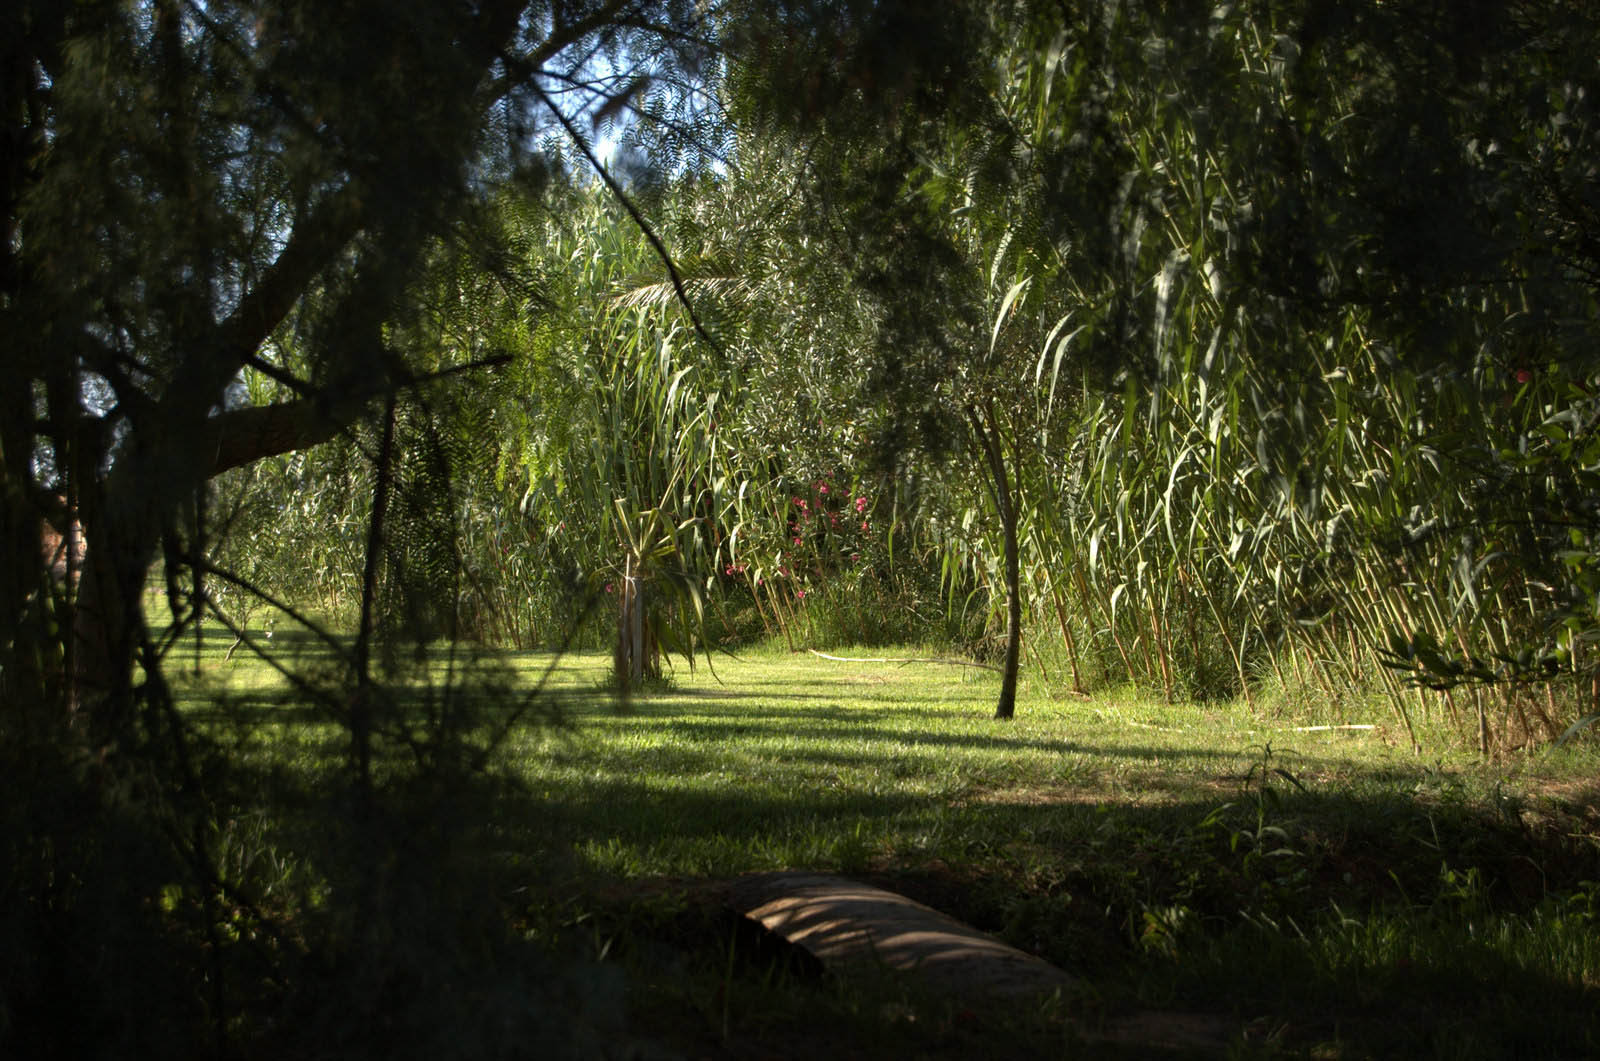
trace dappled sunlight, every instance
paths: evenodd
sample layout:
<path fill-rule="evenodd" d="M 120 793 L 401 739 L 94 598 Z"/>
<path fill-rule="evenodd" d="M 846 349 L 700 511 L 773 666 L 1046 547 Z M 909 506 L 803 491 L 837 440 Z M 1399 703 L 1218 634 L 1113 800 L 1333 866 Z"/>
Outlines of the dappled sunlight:
<path fill-rule="evenodd" d="M 1246 1057 L 1600 1055 L 1600 194 L 1600 5 L 1570 0 L 1459 4 L 982 0 L 495 0 L 459 3 L 9 0 L 0 55 L 0 318 L 8 373 L 0 407 L 0 1047 L 3 1057 L 1046 1057 L 1166 1049 Z M 943 999 L 893 975 L 827 977 L 734 918 L 725 900 L 758 870 L 793 870 L 878 910 L 920 897 L 962 922 Z M 984 1006 L 963 981 L 991 937 L 1071 974 L 1028 1005 Z"/>
<path fill-rule="evenodd" d="M 1244 704 L 1168 705 L 1127 694 L 1063 702 L 1024 692 L 1014 721 L 992 719 L 993 676 L 961 680 L 934 668 L 824 669 L 803 655 L 771 654 L 719 662 L 716 675 L 683 669 L 621 704 L 607 685 L 610 658 L 596 654 L 486 653 L 483 664 L 509 682 L 487 686 L 480 708 L 493 720 L 497 695 L 536 706 L 498 744 L 493 768 L 507 781 L 494 806 L 495 843 L 539 866 L 537 889 L 600 920 L 709 895 L 756 871 L 837 873 L 916 897 L 1127 999 L 1142 999 L 1153 982 L 1224 1012 L 1214 979 L 1259 948 L 1309 987 L 1360 978 L 1423 990 L 1468 982 L 1429 946 L 1480 969 L 1513 967 L 1575 1006 L 1600 957 L 1570 934 L 1588 912 L 1582 882 L 1597 876 L 1593 748 L 1499 764 L 1459 751 L 1420 758 L 1384 730 L 1301 729 L 1295 717 L 1262 717 Z M 217 661 L 226 645 L 212 642 L 183 704 L 188 717 L 220 734 L 250 733 L 241 750 L 264 778 L 286 768 L 316 779 L 345 752 L 344 731 L 256 661 Z M 432 659 L 413 678 L 437 696 L 442 674 Z M 1250 989 L 1271 997 L 1279 982 L 1262 970 Z"/>

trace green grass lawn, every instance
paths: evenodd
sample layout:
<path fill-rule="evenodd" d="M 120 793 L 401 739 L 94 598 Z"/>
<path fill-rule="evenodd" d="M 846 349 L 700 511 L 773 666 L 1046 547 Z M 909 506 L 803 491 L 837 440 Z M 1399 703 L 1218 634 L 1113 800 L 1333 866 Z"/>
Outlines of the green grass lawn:
<path fill-rule="evenodd" d="M 1316 705 L 1285 705 L 1280 717 L 1253 717 L 1237 705 L 1161 705 L 1130 696 L 1058 699 L 1025 680 L 1014 722 L 994 722 L 995 675 L 972 667 L 828 661 L 805 655 L 754 652 L 676 673 L 622 709 L 606 691 L 607 658 L 512 655 L 504 689 L 521 693 L 544 679 L 534 723 L 514 729 L 500 749 L 512 783 L 493 807 L 495 838 L 517 884 L 504 900 L 530 938 L 578 940 L 630 985 L 632 1033 L 698 1056 L 971 1055 L 974 1048 L 1043 1053 L 1117 1051 L 1094 1035 L 1138 1013 L 1199 1014 L 1222 1022 L 1216 1049 L 1248 1056 L 1381 1057 L 1584 1057 L 1600 1052 L 1600 761 L 1595 740 L 1485 763 L 1439 739 L 1422 755 L 1385 713 L 1334 719 Z M 757 947 L 718 916 L 715 883 L 745 872 L 789 868 L 836 871 L 906 892 L 1082 976 L 1083 991 L 1019 1014 L 1014 1008 L 846 989 Z M 313 764 L 337 739 L 337 728 L 286 712 L 283 723 L 252 729 L 255 755 Z M 256 663 L 209 653 L 191 686 L 273 708 L 280 683 Z M 1296 732 L 1307 720 L 1373 724 L 1375 728 Z"/>

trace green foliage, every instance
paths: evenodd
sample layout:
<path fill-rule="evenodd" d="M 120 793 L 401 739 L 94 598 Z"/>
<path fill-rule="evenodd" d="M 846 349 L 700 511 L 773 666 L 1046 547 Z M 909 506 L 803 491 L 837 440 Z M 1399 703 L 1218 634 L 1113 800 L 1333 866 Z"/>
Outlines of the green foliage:
<path fill-rule="evenodd" d="M 871 313 L 873 376 L 895 400 L 880 429 L 938 475 L 934 498 L 907 520 L 940 549 L 952 613 L 976 598 L 997 620 L 1008 590 L 1001 510 L 983 461 L 945 459 L 969 403 L 997 403 L 993 436 L 1014 482 L 1032 637 L 1061 636 L 1076 688 L 1104 675 L 1158 689 L 1169 699 L 1251 696 L 1259 676 L 1296 687 L 1378 686 L 1404 722 L 1442 710 L 1483 749 L 1561 734 L 1593 698 L 1590 463 L 1594 290 L 1581 233 L 1592 231 L 1592 173 L 1570 153 L 1594 136 L 1593 93 L 1579 58 L 1600 28 L 1571 5 L 1475 5 L 1470 12 L 1310 4 L 1175 11 L 1160 5 L 992 5 L 970 36 L 991 65 L 963 74 L 934 114 L 878 116 L 880 139 L 865 151 L 842 141 L 816 169 L 813 232 L 851 231 L 850 269 Z M 1420 700 L 1379 663 L 1394 633 L 1428 685 L 1491 680 L 1464 712 L 1456 696 Z M 1496 44 L 1456 48 L 1468 27 L 1494 26 Z"/>
<path fill-rule="evenodd" d="M 1585 791 L 1594 749 L 1491 765 L 1454 750 L 1427 764 L 1406 753 L 1401 730 L 1266 734 L 1243 706 L 1215 705 L 1203 713 L 1142 700 L 1054 703 L 1037 686 L 1025 689 L 1016 724 L 998 732 L 982 715 L 998 684 L 990 674 L 748 655 L 718 666 L 718 679 L 684 677 L 633 714 L 617 716 L 601 698 L 574 704 L 574 731 L 527 747 L 531 786 L 569 794 L 565 817 L 532 825 L 541 845 L 583 839 L 574 872 L 591 897 L 577 903 L 617 961 L 662 992 L 661 964 L 675 957 L 708 976 L 674 990 L 713 994 L 727 967 L 727 936 L 666 914 L 675 899 L 706 916 L 696 878 L 797 865 L 859 873 L 1042 954 L 1085 979 L 1093 992 L 1061 1000 L 1064 1014 L 1091 1029 L 1134 1009 L 1216 1014 L 1233 1035 L 1262 1034 L 1257 1018 L 1288 1025 L 1280 1048 L 1292 1056 L 1337 1039 L 1347 1053 L 1428 1053 L 1442 1028 L 1456 1028 L 1484 1057 L 1516 1051 L 1556 1054 L 1589 1033 L 1597 943 L 1586 927 L 1597 863 Z M 770 966 L 758 962 L 734 982 L 733 1025 L 759 1037 L 789 1011 L 754 990 Z M 607 664 L 599 656 L 573 660 L 560 681 L 582 690 Z"/>
<path fill-rule="evenodd" d="M 590 1042 L 573 997 L 605 981 L 535 990 L 545 971 L 509 930 L 499 808 L 526 795 L 489 768 L 531 705 L 478 642 L 616 641 L 615 676 L 652 684 L 648 710 L 684 703 L 657 656 L 706 652 L 712 630 L 800 645 L 947 638 L 991 654 L 1003 616 L 1009 680 L 1020 648 L 1075 689 L 1131 682 L 1171 703 L 1339 692 L 1334 715 L 1383 694 L 1413 747 L 1442 727 L 1489 756 L 1546 738 L 1587 750 L 1600 686 L 1600 375 L 1596 363 L 1598 18 L 1581 3 L 946 3 L 341 5 L 19 2 L 0 17 L 0 310 L 9 375 L 0 413 L 0 763 L 18 792 L 0 823 L 0 953 L 0 1047 L 224 1055 L 237 1032 L 268 1051 L 497 1053 L 534 1040 L 549 1013 L 578 1053 Z M 772 832 L 794 769 L 763 752 L 729 765 L 694 743 L 728 736 L 704 720 L 668 752 L 674 786 L 738 776 L 741 801 L 712 796 L 687 838 L 635 787 L 572 772 L 549 782 L 589 831 L 530 846 L 637 871 L 653 862 L 608 828 L 637 813 L 686 873 L 803 861 L 863 871 L 906 849 L 1087 884 L 1114 940 L 1159 963 L 1253 939 L 1318 984 L 1406 955 L 1381 916 L 1359 931 L 1309 897 L 1349 852 L 1301 820 L 1314 791 L 1265 744 L 1236 805 L 1072 834 L 1106 856 L 1080 872 L 1059 862 L 1064 822 L 983 803 L 1021 776 L 1042 787 L 1089 769 L 1044 736 L 1049 765 L 986 757 L 1009 740 L 956 728 L 896 757 L 893 777 L 831 762 L 835 790 Z M 1594 912 L 1587 876 L 1506 906 L 1464 815 L 1448 853 L 1410 818 L 1388 878 L 1440 933 L 1425 946 L 1508 968 L 1564 947 L 1557 987 L 1592 974 L 1592 952 L 1567 940 Z M 221 698 L 180 709 L 169 672 L 180 644 L 202 672 L 218 628 L 289 677 L 294 696 L 270 707 L 315 722 L 275 761 L 275 716 Z M 1008 921 L 1095 946 L 1109 937 L 1049 887 L 1012 907 Z M 41 519 L 87 544 L 61 578 L 41 554 Z M 43 1014 L 65 999 L 82 1017 L 64 1044 Z M 810 703 L 759 729 L 820 724 Z M 762 833 L 749 849 L 722 831 L 729 820 Z M 590 138 L 619 142 L 608 169 Z"/>
<path fill-rule="evenodd" d="M 653 4 L 647 26 L 604 4 L 347 5 L 144 2 L 80 5 L 24 0 L 0 16 L 0 308 L 9 378 L 0 407 L 0 751 L 15 792 L 1 823 L 4 967 L 0 971 L 0 1052 L 25 1056 L 450 1053 L 562 1052 L 589 1034 L 566 980 L 520 943 L 504 916 L 491 837 L 494 749 L 531 712 L 457 636 L 498 623 L 506 602 L 478 576 L 517 521 L 473 537 L 459 532 L 503 464 L 493 385 L 464 386 L 528 347 L 542 278 L 528 273 L 502 216 L 534 203 L 559 166 L 537 141 L 603 104 L 552 101 L 549 89 L 637 47 L 683 71 L 701 15 L 688 4 Z M 193 644 L 196 673 L 219 624 L 233 648 L 260 655 L 291 680 L 292 696 L 269 711 L 180 711 L 171 686 L 174 646 Z M 312 761 L 243 765 L 282 713 L 315 719 Z M 45 516 L 86 544 L 59 580 L 39 548 Z M 313 611 L 360 624 L 353 646 L 330 636 Z M 240 838 L 239 819 L 263 822 L 258 840 Z M 300 869 L 286 872 L 275 854 L 292 849 Z M 271 607 L 267 631 L 243 624 Z"/>

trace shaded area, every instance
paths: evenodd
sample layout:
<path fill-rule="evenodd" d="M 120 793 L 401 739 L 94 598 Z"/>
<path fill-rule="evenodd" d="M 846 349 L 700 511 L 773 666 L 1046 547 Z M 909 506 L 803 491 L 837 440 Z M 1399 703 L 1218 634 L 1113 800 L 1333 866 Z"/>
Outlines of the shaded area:
<path fill-rule="evenodd" d="M 792 687 L 817 699 L 789 698 L 777 667 L 760 674 L 755 697 L 697 698 L 688 686 L 647 694 L 621 715 L 583 669 L 559 675 L 530 716 L 565 722 L 512 735 L 492 799 L 462 810 L 496 900 L 527 940 L 564 940 L 628 986 L 628 1030 L 694 1057 L 989 1056 L 999 1043 L 1013 1056 L 1148 1056 L 1155 1048 L 1211 1056 L 1231 1049 L 1294 1056 L 1565 1056 L 1582 1056 L 1592 1038 L 1593 982 L 1561 949 L 1593 954 L 1600 864 L 1591 836 L 1600 834 L 1593 786 L 1565 771 L 1556 792 L 1527 777 L 1494 790 L 1503 770 L 1417 760 L 1369 739 L 1294 738 L 1304 751 L 1266 746 L 1221 717 L 1183 731 L 1128 730 L 1074 714 L 1024 716 L 1004 735 L 965 714 L 988 690 L 926 708 L 862 703 L 830 681 L 797 680 Z M 819 977 L 811 959 L 726 913 L 724 894 L 752 870 L 844 875 L 965 923 L 1003 945 L 1070 972 L 1076 985 L 1053 1004 L 982 1001 L 952 972 L 953 989 L 919 995 L 911 977 Z M 238 709 L 264 725 L 253 732 L 263 788 L 309 784 L 325 759 L 289 695 L 269 707 L 267 697 Z M 277 847 L 305 851 L 326 843 L 325 801 L 307 795 L 302 821 L 279 823 Z M 490 722 L 509 710 L 485 686 L 470 697 Z M 190 719 L 217 719 L 211 705 L 190 709 Z M 399 696 L 397 718 L 424 710 Z M 732 666 L 727 689 L 746 687 Z"/>

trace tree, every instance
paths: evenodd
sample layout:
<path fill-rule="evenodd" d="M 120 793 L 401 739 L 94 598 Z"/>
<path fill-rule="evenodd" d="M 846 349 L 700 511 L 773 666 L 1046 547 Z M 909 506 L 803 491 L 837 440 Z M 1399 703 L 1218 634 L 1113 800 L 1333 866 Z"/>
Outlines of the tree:
<path fill-rule="evenodd" d="M 127 1002 L 125 1053 L 224 1053 L 238 1007 L 225 997 L 224 905 L 270 931 L 271 923 L 211 847 L 231 808 L 217 788 L 231 763 L 174 704 L 161 664 L 172 635 L 146 626 L 146 577 L 159 562 L 176 631 L 214 607 L 214 476 L 346 434 L 373 458 L 373 495 L 361 591 L 362 636 L 334 680 L 297 673 L 298 689 L 346 729 L 350 799 L 322 824 L 339 835 L 341 894 L 319 926 L 328 968 L 375 970 L 369 1004 L 392 973 L 362 959 L 368 925 L 423 923 L 413 904 L 448 873 L 442 865 L 397 870 L 375 844 L 448 849 L 456 839 L 444 810 L 478 791 L 461 780 L 483 757 L 466 734 L 470 699 L 431 689 L 423 723 L 382 712 L 377 644 L 390 587 L 450 588 L 453 541 L 405 507 L 439 492 L 444 444 L 428 413 L 450 387 L 513 351 L 432 343 L 427 298 L 439 259 L 475 257 L 492 273 L 501 247 L 488 217 L 501 188 L 536 184 L 559 162 L 543 141 L 568 135 L 628 94 L 611 72 L 691 58 L 704 48 L 705 18 L 696 4 L 599 0 L 378 3 L 18 2 L 0 13 L 0 327 L 8 382 L 0 396 L 0 746 L 11 797 L 0 823 L 7 905 L 0 989 L 6 1051 L 45 1052 L 53 1013 L 72 1012 L 87 1037 Z M 42 521 L 65 528 L 79 519 L 85 541 L 78 577 L 56 581 L 40 549 Z M 174 1049 L 159 1049 L 145 1002 L 172 993 Z M 381 779 L 375 752 L 403 748 L 411 767 Z M 472 941 L 435 939 L 456 960 Z M 167 887 L 182 889 L 169 918 Z"/>
<path fill-rule="evenodd" d="M 944 5 L 932 12 L 897 4 L 844 5 L 850 16 L 803 32 L 777 19 L 767 57 L 795 90 L 774 98 L 755 77 L 741 115 L 799 132 L 811 150 L 814 225 L 848 233 L 857 285 L 876 303 L 874 377 L 893 405 L 902 447 L 938 452 L 965 421 L 1004 531 L 1002 420 L 1039 405 L 1001 402 L 991 424 L 983 394 L 1027 375 L 1087 382 L 1117 398 L 1119 422 L 1147 397 L 1153 419 L 1165 379 L 1200 365 L 1242 364 L 1264 384 L 1250 393 L 1304 421 L 1345 400 L 1323 381 L 1319 345 L 1359 334 L 1410 374 L 1472 373 L 1517 344 L 1560 360 L 1562 372 L 1588 376 L 1592 306 L 1593 171 L 1578 148 L 1592 138 L 1594 87 L 1583 55 L 1596 37 L 1594 16 L 1573 3 L 1345 4 L 1314 1 L 1205 10 L 1146 4 Z M 1313 440 L 1270 427 L 1261 428 L 1277 447 L 1261 464 L 1288 470 L 1285 528 L 1310 520 L 1324 493 L 1294 485 Z M 1161 648 L 1164 602 L 1207 581 L 1175 576 L 1148 604 L 1149 640 Z M 1494 447 L 1478 441 L 1446 478 L 1475 482 Z M 1331 570 L 1295 528 L 1308 587 Z M 1557 502 L 1562 515 L 1522 544 L 1585 514 Z M 978 384 L 975 402 L 957 399 L 950 383 Z M 1221 601 L 1202 593 L 1192 601 L 1222 619 Z M 1246 672 L 1241 638 L 1231 651 L 1240 676 Z M 1170 696 L 1174 684 L 1165 654 L 1159 668 Z M 885 61 L 889 37 L 909 44 Z M 1462 539 L 1465 554 L 1496 555 Z M 1014 492 L 1048 496 L 1042 482 Z"/>
<path fill-rule="evenodd" d="M 1104 178 L 1118 158 L 1111 140 L 1073 135 L 1073 121 L 1091 116 L 1096 79 L 1109 73 L 1097 4 L 1060 26 L 1056 9 L 1045 5 L 941 5 L 935 12 L 893 3 L 867 6 L 818 47 L 821 70 L 787 73 L 799 84 L 819 83 L 850 102 L 834 109 L 817 106 L 816 93 L 771 100 L 756 90 L 747 105 L 753 119 L 804 131 L 815 221 L 825 245 L 843 247 L 857 288 L 871 303 L 873 317 L 871 391 L 891 411 L 882 442 L 884 451 L 940 459 L 955 448 L 964 451 L 999 524 L 1001 563 L 996 596 L 1005 602 L 1005 665 L 995 717 L 1012 718 L 1020 663 L 1024 588 L 1020 576 L 1022 484 L 1017 477 L 1018 441 L 1041 406 L 1027 382 L 1037 356 L 1026 327 L 1012 320 L 1028 302 L 1021 297 L 1033 284 L 1035 317 L 1073 304 L 1085 318 L 1108 310 L 1082 302 L 1084 275 L 1099 266 L 1114 185 Z M 1064 209 L 1062 169 L 1095 178 L 1071 188 L 1079 201 Z M 1061 264 L 1066 229 L 1080 219 L 1091 223 L 1070 236 L 1076 258 Z M 1086 48 L 1090 58 L 1062 64 L 1068 46 Z M 803 64 L 812 53 L 792 46 L 782 62 Z M 1114 363 L 1125 355 L 1102 340 L 1099 356 Z M 892 63 L 880 63 L 890 38 L 898 42 Z M 1054 398 L 1061 343 L 1045 409 Z"/>
<path fill-rule="evenodd" d="M 199 5 L 153 0 L 132 6 L 25 3 L 11 9 L 6 61 L 3 284 L 11 377 L 2 418 L 6 508 L 5 645 L 16 647 L 32 636 L 16 625 L 40 600 L 34 575 L 39 521 L 66 505 L 82 519 L 88 548 L 75 609 L 78 639 L 66 648 L 79 702 L 97 745 L 118 740 L 130 726 L 143 578 L 163 539 L 176 546 L 208 479 L 229 468 L 330 439 L 381 398 L 417 386 L 442 366 L 398 342 L 408 292 L 434 240 L 471 241 L 484 187 L 538 175 L 535 139 L 565 104 L 554 95 L 580 81 L 596 48 L 614 57 L 660 30 L 692 48 L 697 21 L 691 5 L 597 2 L 544 6 L 515 2 L 410 6 Z M 285 398 L 265 405 L 242 404 L 241 372 L 275 380 Z M 42 676 L 6 666 L 6 697 L 37 698 Z"/>

